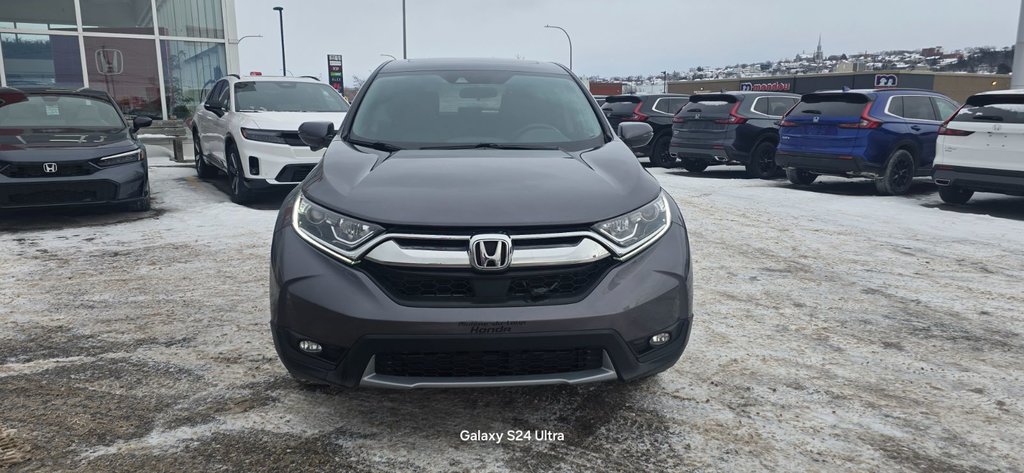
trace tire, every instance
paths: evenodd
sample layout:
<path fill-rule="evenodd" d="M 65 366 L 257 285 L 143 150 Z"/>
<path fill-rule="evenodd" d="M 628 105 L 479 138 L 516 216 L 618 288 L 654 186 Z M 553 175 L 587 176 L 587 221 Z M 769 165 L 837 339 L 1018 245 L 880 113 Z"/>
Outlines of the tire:
<path fill-rule="evenodd" d="M 812 184 L 817 178 L 819 176 L 808 171 L 801 169 L 788 168 L 786 171 L 786 175 L 790 182 L 795 185 L 806 186 Z"/>
<path fill-rule="evenodd" d="M 192 130 L 193 137 L 195 160 L 195 166 L 198 177 L 202 179 L 212 178 L 217 176 L 217 169 L 207 163 L 204 156 L 198 134 L 196 130 Z"/>
<path fill-rule="evenodd" d="M 778 176 L 779 172 L 779 168 L 775 162 L 776 145 L 773 142 L 763 141 L 755 147 L 751 153 L 750 160 L 746 165 L 746 172 L 750 178 L 758 178 L 766 180 L 772 179 Z"/>
<path fill-rule="evenodd" d="M 649 158 L 652 165 L 664 168 L 670 168 L 675 162 L 677 160 L 670 155 L 670 137 L 666 135 L 659 136 L 661 137 L 656 138 L 651 148 L 650 158 Z"/>
<path fill-rule="evenodd" d="M 974 196 L 974 191 L 955 186 L 941 186 L 939 189 L 939 196 L 945 203 L 952 204 L 965 204 Z"/>
<path fill-rule="evenodd" d="M 706 162 L 701 161 L 689 160 L 683 159 L 683 168 L 689 172 L 698 173 L 702 172 L 708 168 L 709 164 Z"/>
<path fill-rule="evenodd" d="M 889 196 L 906 194 L 912 186 L 916 171 L 916 167 L 914 155 L 910 151 L 901 148 L 897 150 L 889 157 L 884 176 L 874 181 L 879 194 Z"/>
<path fill-rule="evenodd" d="M 228 175 L 230 187 L 230 195 L 231 201 L 237 204 L 246 204 L 252 201 L 254 192 L 248 187 L 241 164 L 237 149 L 232 146 L 227 149 L 228 153 Z"/>

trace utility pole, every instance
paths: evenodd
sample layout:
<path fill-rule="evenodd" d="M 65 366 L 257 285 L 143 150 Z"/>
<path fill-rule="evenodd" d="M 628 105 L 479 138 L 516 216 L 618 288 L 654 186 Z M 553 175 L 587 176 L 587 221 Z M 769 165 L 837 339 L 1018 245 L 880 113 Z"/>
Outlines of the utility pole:
<path fill-rule="evenodd" d="M 280 6 L 272 8 L 279 13 L 280 32 L 281 38 L 282 69 L 282 75 L 287 76 L 286 60 L 285 47 L 285 42 L 283 20 L 283 7 Z"/>
<path fill-rule="evenodd" d="M 1021 1 L 1021 9 L 1018 27 L 1017 40 L 1015 48 L 1011 84 L 1011 88 L 1016 89 L 1024 88 L 1024 0 Z"/>
<path fill-rule="evenodd" d="M 663 81 L 664 93 L 668 94 L 668 73 L 667 71 L 663 71 Z"/>
<path fill-rule="evenodd" d="M 402 14 L 403 36 L 403 59 L 408 59 L 407 48 L 407 33 L 406 10 L 406 0 L 402 0 Z"/>

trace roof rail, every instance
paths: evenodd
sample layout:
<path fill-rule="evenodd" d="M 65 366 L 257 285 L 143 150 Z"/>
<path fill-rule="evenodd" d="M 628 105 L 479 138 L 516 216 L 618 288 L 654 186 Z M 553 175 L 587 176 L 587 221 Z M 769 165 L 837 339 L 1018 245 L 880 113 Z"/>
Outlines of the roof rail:
<path fill-rule="evenodd" d="M 319 78 L 314 76 L 308 75 L 303 75 L 305 76 L 300 76 L 300 77 L 312 79 L 317 81 L 321 80 Z"/>

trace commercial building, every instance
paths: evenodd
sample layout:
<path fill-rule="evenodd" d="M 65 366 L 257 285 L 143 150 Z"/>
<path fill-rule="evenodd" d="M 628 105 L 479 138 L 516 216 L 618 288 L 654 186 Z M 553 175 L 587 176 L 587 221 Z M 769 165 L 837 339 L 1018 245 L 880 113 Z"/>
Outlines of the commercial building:
<path fill-rule="evenodd" d="M 0 17 L 0 86 L 45 85 L 59 87 L 88 87 L 105 90 L 113 96 L 126 114 L 150 116 L 156 119 L 181 119 L 189 116 L 207 88 L 217 79 L 229 73 L 238 73 L 237 35 L 234 12 L 234 0 L 1 0 Z"/>
<path fill-rule="evenodd" d="M 687 94 L 726 90 L 751 90 L 785 92 L 804 94 L 822 90 L 837 90 L 846 87 L 853 89 L 864 89 L 888 87 L 915 88 L 933 90 L 961 102 L 971 95 L 984 91 L 1006 89 L 1010 88 L 1010 75 L 918 72 L 894 71 L 872 71 L 866 72 L 815 74 L 716 80 L 684 81 L 669 82 L 668 92 Z"/>

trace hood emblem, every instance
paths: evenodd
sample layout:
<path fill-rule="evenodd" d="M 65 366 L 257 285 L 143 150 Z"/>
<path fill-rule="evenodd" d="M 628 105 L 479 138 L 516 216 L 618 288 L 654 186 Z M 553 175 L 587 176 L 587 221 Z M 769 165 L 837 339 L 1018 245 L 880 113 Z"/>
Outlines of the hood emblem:
<path fill-rule="evenodd" d="M 507 235 L 499 234 L 483 234 L 473 236 L 470 240 L 469 250 L 471 262 L 474 269 L 485 271 L 499 271 L 506 270 L 509 266 L 511 261 L 512 245 L 511 239 Z"/>
<path fill-rule="evenodd" d="M 44 163 L 43 165 L 43 169 L 44 173 L 50 174 L 54 174 L 57 173 L 58 167 L 56 163 Z"/>

